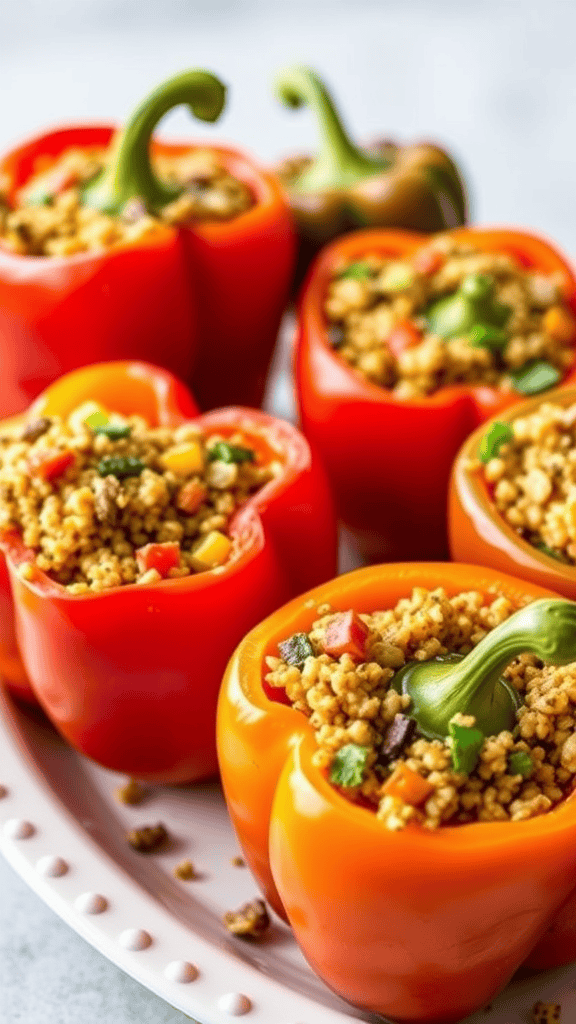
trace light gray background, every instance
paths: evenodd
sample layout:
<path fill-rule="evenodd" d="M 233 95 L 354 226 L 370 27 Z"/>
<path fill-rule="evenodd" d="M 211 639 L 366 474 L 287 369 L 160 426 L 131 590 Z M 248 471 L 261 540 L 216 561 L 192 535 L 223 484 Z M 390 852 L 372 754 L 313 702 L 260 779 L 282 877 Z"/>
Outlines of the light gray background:
<path fill-rule="evenodd" d="M 576 254 L 576 4 L 571 0 L 357 0 L 75 0 L 0 0 L 0 151 L 43 128 L 57 123 L 92 120 L 120 121 L 153 85 L 185 67 L 203 66 L 218 73 L 230 86 L 228 111 L 214 129 L 192 125 L 184 112 L 166 118 L 166 132 L 236 142 L 265 161 L 315 145 L 312 117 L 279 109 L 269 86 L 276 70 L 294 62 L 313 64 L 331 84 L 359 139 L 383 134 L 402 140 L 430 137 L 447 143 L 469 175 L 476 221 L 521 226 L 549 236 L 568 253 Z M 84 943 L 31 893 L 4 862 L 0 862 L 0 1023 L 10 1024 L 182 1024 L 187 1018 L 142 989 Z"/>

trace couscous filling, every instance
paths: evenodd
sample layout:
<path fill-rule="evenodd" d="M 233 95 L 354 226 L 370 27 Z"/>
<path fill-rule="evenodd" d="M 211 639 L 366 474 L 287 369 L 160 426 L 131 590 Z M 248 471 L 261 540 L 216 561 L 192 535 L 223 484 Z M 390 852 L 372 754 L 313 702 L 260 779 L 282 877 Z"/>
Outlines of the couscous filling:
<path fill-rule="evenodd" d="M 576 564 L 576 404 L 565 406 L 545 401 L 533 413 L 517 417 L 509 423 L 494 423 L 487 434 L 480 453 L 480 468 L 498 510 L 507 522 L 520 536 L 546 555 L 570 564 Z"/>
<path fill-rule="evenodd" d="M 93 147 L 88 149 L 72 148 L 65 151 L 45 169 L 41 165 L 20 191 L 15 206 L 0 191 L 0 246 L 24 256 L 64 256 L 138 241 L 157 232 L 164 224 L 175 225 L 197 220 L 230 220 L 254 206 L 254 199 L 248 187 L 228 172 L 215 152 L 208 149 L 191 150 L 179 155 L 156 154 L 151 160 L 154 171 L 164 183 L 184 189 L 183 193 L 155 214 L 148 212 L 142 200 L 128 201 L 117 217 L 83 204 L 81 189 L 107 165 L 110 150 Z"/>
<path fill-rule="evenodd" d="M 0 532 L 18 530 L 26 547 L 35 553 L 35 565 L 76 595 L 128 584 L 146 584 L 218 568 L 236 557 L 235 543 L 227 530 L 231 517 L 243 502 L 282 470 L 281 454 L 274 454 L 266 440 L 238 429 L 229 435 L 205 432 L 192 421 L 175 428 L 152 427 L 140 416 L 125 417 L 104 409 L 95 402 L 86 402 L 64 419 L 55 416 L 29 421 L 19 432 L 0 437 Z"/>
<path fill-rule="evenodd" d="M 400 399 L 419 399 L 452 384 L 479 384 L 524 394 L 538 393 L 559 383 L 574 359 L 576 322 L 563 297 L 561 280 L 521 266 L 512 256 L 501 253 L 487 253 L 440 235 L 410 257 L 396 260 L 372 253 L 340 267 L 330 283 L 324 305 L 329 342 L 339 356 L 370 382 L 391 390 Z"/>
<path fill-rule="evenodd" d="M 517 605 L 496 590 L 488 600 L 476 590 L 450 596 L 441 588 L 431 591 L 418 588 L 391 608 L 361 615 L 352 610 L 336 613 L 327 605 L 317 607 L 318 616 L 308 632 L 297 633 L 279 643 L 279 656 L 268 657 L 267 684 L 283 689 L 291 705 L 309 718 L 318 745 L 313 761 L 347 797 L 373 809 L 389 830 L 398 830 L 415 821 L 430 829 L 473 822 L 520 821 L 549 811 L 573 790 L 576 769 L 576 662 L 559 667 L 544 664 L 533 654 L 521 654 L 508 665 L 501 679 L 514 696 L 513 725 L 490 736 L 465 709 L 453 716 L 446 739 L 428 739 L 420 733 L 410 696 L 394 689 L 395 676 L 404 666 L 468 652 L 519 609 Z"/>

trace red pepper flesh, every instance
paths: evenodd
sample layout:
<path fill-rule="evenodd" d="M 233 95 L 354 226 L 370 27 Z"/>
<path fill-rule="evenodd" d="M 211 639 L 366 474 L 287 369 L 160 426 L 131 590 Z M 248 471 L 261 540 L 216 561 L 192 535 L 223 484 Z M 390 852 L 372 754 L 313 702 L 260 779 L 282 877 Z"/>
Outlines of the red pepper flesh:
<path fill-rule="evenodd" d="M 327 626 L 323 646 L 324 652 L 334 658 L 339 658 L 346 653 L 354 660 L 363 661 L 366 656 L 365 644 L 369 633 L 368 628 L 354 612 L 350 610 L 333 618 Z"/>
<path fill-rule="evenodd" d="M 143 546 L 135 551 L 136 561 L 141 572 L 145 572 L 151 569 L 155 569 L 163 579 L 167 577 L 170 570 L 180 565 L 180 547 L 178 543 L 174 542 L 165 542 L 163 543 L 151 543 Z"/>
<path fill-rule="evenodd" d="M 227 659 L 246 630 L 291 594 L 295 594 L 334 572 L 336 552 L 335 522 L 325 475 L 304 438 L 290 425 L 254 410 L 235 407 L 206 414 L 195 420 L 204 431 L 229 437 L 239 430 L 249 438 L 251 448 L 282 464 L 281 472 L 244 503 L 233 516 L 227 529 L 234 542 L 235 557 L 216 572 L 205 572 L 146 585 L 129 585 L 94 594 L 72 595 L 39 570 L 15 531 L 0 538 L 10 571 L 19 646 L 35 693 L 55 727 L 77 748 L 100 763 L 130 775 L 155 781 L 175 783 L 206 777 L 217 772 L 214 725 L 217 692 Z M 47 390 L 34 405 L 34 415 L 68 414 L 87 396 L 113 411 L 142 413 L 154 424 L 153 411 L 160 388 L 172 397 L 161 422 L 174 427 L 188 417 L 192 402 L 184 387 L 167 373 L 142 364 L 121 363 L 94 366 L 72 373 Z M 23 580 L 18 570 L 26 562 L 32 578 Z"/>
<path fill-rule="evenodd" d="M 412 258 L 428 237 L 404 231 L 370 230 L 351 234 L 326 247 L 312 268 L 300 300 L 296 358 L 297 395 L 304 432 L 321 454 L 335 494 L 337 510 L 364 558 L 373 561 L 400 558 L 439 558 L 447 553 L 446 518 L 447 494 L 451 465 L 462 441 L 480 423 L 519 400 L 519 395 L 486 386 L 455 385 L 418 400 L 400 400 L 388 389 L 373 384 L 356 373 L 330 346 L 323 306 L 329 282 L 344 264 L 363 259 L 368 252 L 396 258 Z M 561 277 L 564 300 L 576 311 L 576 277 L 564 259 L 544 241 L 519 231 L 460 228 L 449 233 L 450 237 L 484 251 L 510 253 L 524 266 Z M 576 382 L 576 359 L 563 383 Z"/>
<path fill-rule="evenodd" d="M 0 247 L 0 417 L 17 413 L 59 376 L 83 364 L 112 359 L 138 359 L 162 365 L 197 389 L 202 408 L 236 401 L 259 406 L 267 371 L 290 284 L 295 247 L 295 238 L 288 207 L 275 177 L 235 150 L 211 145 L 222 165 L 248 185 L 256 203 L 232 221 L 192 223 L 181 227 L 160 229 L 152 238 L 102 251 L 63 256 L 21 256 Z M 33 175 L 39 161 L 54 160 L 68 148 L 108 147 L 116 131 L 110 126 L 66 128 L 37 137 L 6 155 L 0 162 L 0 172 L 11 184 L 9 199 Z M 152 143 L 154 152 L 175 155 L 201 146 L 192 142 L 185 144 Z"/>

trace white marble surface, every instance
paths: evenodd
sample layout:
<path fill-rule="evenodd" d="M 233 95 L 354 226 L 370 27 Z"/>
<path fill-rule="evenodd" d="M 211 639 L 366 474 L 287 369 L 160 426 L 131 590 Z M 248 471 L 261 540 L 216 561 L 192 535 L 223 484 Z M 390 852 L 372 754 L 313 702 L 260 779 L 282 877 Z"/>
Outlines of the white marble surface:
<path fill-rule="evenodd" d="M 222 75 L 230 86 L 229 109 L 216 128 L 194 127 L 193 135 L 231 139 L 265 159 L 314 145 L 313 120 L 305 113 L 285 113 L 275 102 L 268 87 L 276 69 L 296 61 L 314 64 L 330 81 L 359 138 L 382 133 L 405 140 L 427 136 L 444 140 L 463 163 L 471 182 L 476 220 L 521 225 L 549 236 L 568 252 L 576 253 L 576 63 L 574 56 L 576 5 L 570 0 L 444 0 L 349 0 L 83 0 L 0 0 L 0 150 L 45 126 L 66 121 L 121 119 L 153 84 L 185 67 L 204 66 Z M 187 1019 L 125 976 L 80 939 L 34 896 L 5 863 L 0 862 L 0 1024 L 182 1024 Z M 191 127 L 184 112 L 168 117 L 167 130 L 188 133 Z"/>

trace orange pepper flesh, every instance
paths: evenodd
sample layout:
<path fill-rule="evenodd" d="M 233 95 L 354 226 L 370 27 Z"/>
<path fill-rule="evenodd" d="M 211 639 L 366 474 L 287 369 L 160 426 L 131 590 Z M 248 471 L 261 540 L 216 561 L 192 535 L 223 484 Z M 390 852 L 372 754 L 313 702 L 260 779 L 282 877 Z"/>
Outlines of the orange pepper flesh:
<path fill-rule="evenodd" d="M 429 782 L 413 771 L 405 763 L 400 763 L 390 776 L 382 788 L 382 793 L 399 799 L 406 803 L 416 807 L 425 801 L 432 793 L 434 788 Z"/>
<path fill-rule="evenodd" d="M 229 810 L 248 863 L 272 905 L 287 914 L 297 940 L 311 965 L 334 991 L 367 1011 L 382 1013 L 399 1020 L 448 1024 L 485 1005 L 529 955 L 573 891 L 576 874 L 576 797 L 571 797 L 548 814 L 524 822 L 482 823 L 427 832 L 415 824 L 395 833 L 387 831 L 371 810 L 349 803 L 311 763 L 316 746 L 310 721 L 293 709 L 271 700 L 263 679 L 266 655 L 277 655 L 279 640 L 310 628 L 317 604 L 329 602 L 335 611 L 353 608 L 359 613 L 392 606 L 416 586 L 443 586 L 450 595 L 475 588 L 488 598 L 496 587 L 510 598 L 550 596 L 550 591 L 494 571 L 468 565 L 423 563 L 377 566 L 346 575 L 318 588 L 276 612 L 247 636 L 230 661 L 220 695 L 217 725 L 219 760 Z"/>
<path fill-rule="evenodd" d="M 401 401 L 391 391 L 364 380 L 333 351 L 328 340 L 323 304 L 330 280 L 344 262 L 360 260 L 369 252 L 397 258 L 413 258 L 428 236 L 405 231 L 367 230 L 345 236 L 325 248 L 314 265 L 300 299 L 296 357 L 297 396 L 304 432 L 321 454 L 334 490 L 338 514 L 350 531 L 365 561 L 407 558 L 435 558 L 447 556 L 446 506 L 451 465 L 461 443 L 480 423 L 518 401 L 520 396 L 487 386 L 453 385 L 419 400 Z M 563 296 L 572 311 L 576 313 L 576 279 L 567 262 L 547 242 L 519 231 L 458 228 L 448 234 L 455 240 L 471 244 L 481 251 L 508 253 L 523 266 L 561 276 Z M 576 383 L 576 360 L 565 377 L 564 384 Z"/>

